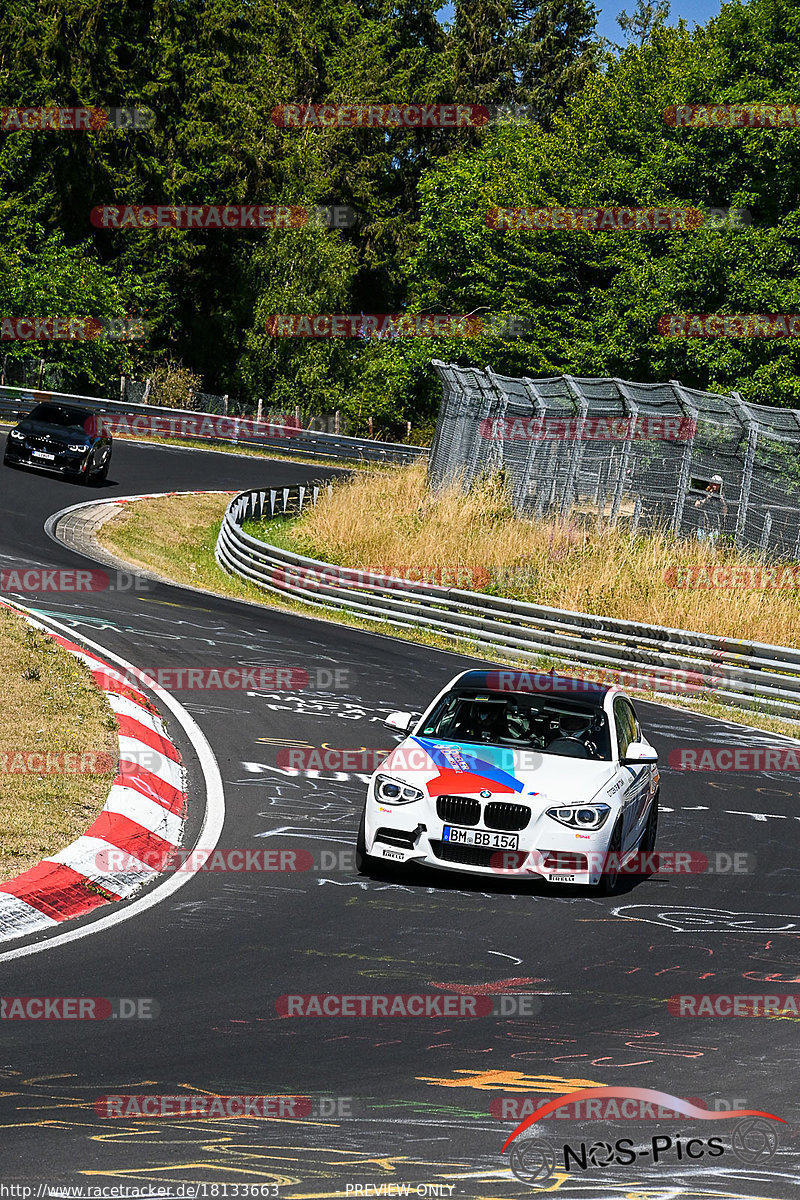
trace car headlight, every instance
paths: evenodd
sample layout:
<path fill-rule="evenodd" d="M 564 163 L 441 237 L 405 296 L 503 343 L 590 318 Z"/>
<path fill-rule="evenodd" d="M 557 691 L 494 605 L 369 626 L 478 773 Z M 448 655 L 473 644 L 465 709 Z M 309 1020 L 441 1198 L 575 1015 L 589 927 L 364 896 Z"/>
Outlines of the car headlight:
<path fill-rule="evenodd" d="M 81 453 L 87 450 L 89 448 L 84 444 L 71 444 L 67 446 L 68 452 Z"/>
<path fill-rule="evenodd" d="M 419 789 L 392 777 L 387 775 L 377 775 L 375 783 L 375 794 L 377 799 L 389 804 L 405 804 L 424 799 L 424 793 Z"/>
<path fill-rule="evenodd" d="M 571 828 L 576 828 L 590 830 L 596 830 L 602 827 L 611 811 L 609 805 L 602 803 L 595 803 L 577 806 L 564 807 L 556 807 L 546 810 L 547 815 L 552 819 Z"/>
<path fill-rule="evenodd" d="M 10 430 L 10 437 L 16 440 L 24 440 L 24 434 L 14 429 Z"/>

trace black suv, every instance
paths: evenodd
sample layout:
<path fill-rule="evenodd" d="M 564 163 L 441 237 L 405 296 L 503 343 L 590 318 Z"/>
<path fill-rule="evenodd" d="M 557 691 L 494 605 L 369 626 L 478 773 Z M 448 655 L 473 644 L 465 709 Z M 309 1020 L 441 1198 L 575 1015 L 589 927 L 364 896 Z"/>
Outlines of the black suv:
<path fill-rule="evenodd" d="M 107 476 L 112 454 L 112 439 L 110 434 L 98 431 L 100 427 L 97 416 L 88 410 L 53 402 L 45 402 L 39 404 L 11 430 L 8 436 L 3 461 L 7 466 L 24 466 L 57 472 L 81 482 L 103 481 Z"/>

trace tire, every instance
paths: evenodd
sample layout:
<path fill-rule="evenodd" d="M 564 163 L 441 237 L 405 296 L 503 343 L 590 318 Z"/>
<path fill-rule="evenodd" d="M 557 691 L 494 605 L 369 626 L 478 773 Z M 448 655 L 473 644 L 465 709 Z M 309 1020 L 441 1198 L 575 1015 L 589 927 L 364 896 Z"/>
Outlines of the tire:
<path fill-rule="evenodd" d="M 373 856 L 369 855 L 366 850 L 365 823 L 366 810 L 364 810 L 361 817 L 357 837 L 355 862 L 356 860 L 356 869 L 359 874 L 368 874 L 376 861 Z"/>
<path fill-rule="evenodd" d="M 618 860 L 613 874 L 604 869 L 599 882 L 596 886 L 598 896 L 612 896 L 616 894 L 621 884 L 622 877 Z M 614 854 L 619 858 L 622 847 L 622 822 L 620 818 L 614 828 L 608 847 L 607 856 Z"/>
<path fill-rule="evenodd" d="M 92 477 L 92 481 L 96 483 L 104 482 L 107 478 L 110 465 L 110 456 L 103 465 Z"/>
<path fill-rule="evenodd" d="M 654 796 L 649 817 L 639 848 L 640 853 L 652 853 L 655 849 L 656 844 L 659 810 L 659 790 L 657 790 Z"/>

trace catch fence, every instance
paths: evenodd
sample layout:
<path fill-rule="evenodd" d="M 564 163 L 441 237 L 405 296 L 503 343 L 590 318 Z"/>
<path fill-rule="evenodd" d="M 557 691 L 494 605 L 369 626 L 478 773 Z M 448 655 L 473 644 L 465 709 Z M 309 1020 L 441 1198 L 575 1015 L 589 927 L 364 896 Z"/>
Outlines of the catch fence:
<path fill-rule="evenodd" d="M 459 479 L 467 489 L 481 476 L 502 471 L 516 511 L 526 516 L 627 521 L 632 529 L 661 527 L 685 536 L 725 537 L 774 557 L 800 558 L 800 411 L 746 403 L 737 392 L 724 396 L 684 387 L 680 382 L 638 383 L 612 378 L 516 378 L 497 375 L 492 369 L 466 368 L 433 360 L 444 393 L 429 465 L 430 483 L 437 488 Z M 715 475 L 723 480 L 717 490 L 711 484 Z"/>

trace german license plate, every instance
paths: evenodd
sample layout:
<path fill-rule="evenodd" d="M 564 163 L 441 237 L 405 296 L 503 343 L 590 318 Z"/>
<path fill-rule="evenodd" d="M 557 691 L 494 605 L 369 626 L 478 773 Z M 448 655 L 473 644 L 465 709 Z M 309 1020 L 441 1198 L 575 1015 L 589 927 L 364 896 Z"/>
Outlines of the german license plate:
<path fill-rule="evenodd" d="M 44 451 L 36 450 L 32 450 L 32 456 L 49 461 L 55 461 L 55 454 L 49 453 Z"/>
<path fill-rule="evenodd" d="M 492 849 L 511 850 L 518 850 L 518 834 L 508 834 L 461 828 L 445 825 L 443 832 L 443 841 L 458 844 Z"/>

